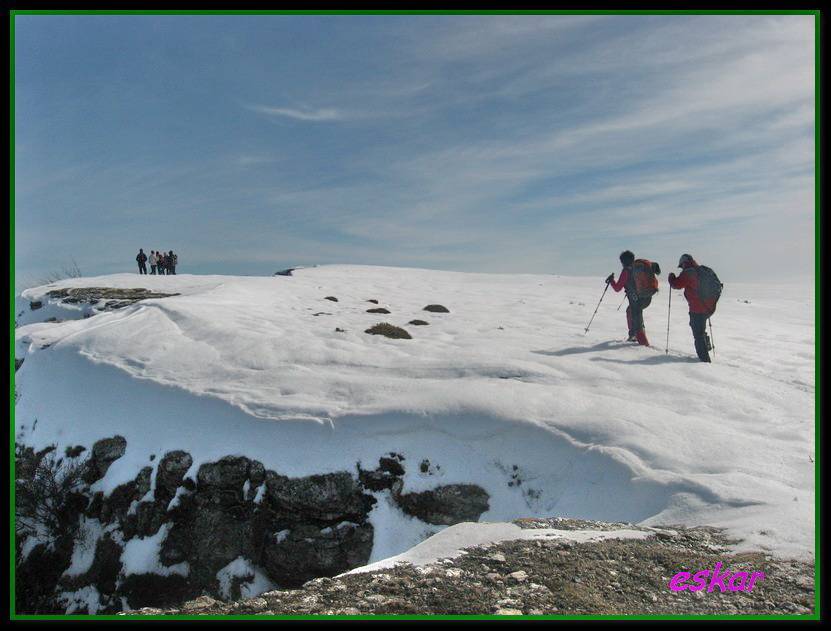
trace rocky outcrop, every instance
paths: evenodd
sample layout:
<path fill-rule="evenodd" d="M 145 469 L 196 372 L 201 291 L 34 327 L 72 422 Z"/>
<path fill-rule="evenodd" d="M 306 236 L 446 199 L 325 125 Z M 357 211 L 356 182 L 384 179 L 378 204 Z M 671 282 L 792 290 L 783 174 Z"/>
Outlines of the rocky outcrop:
<path fill-rule="evenodd" d="M 270 591 L 253 598 L 227 603 L 203 596 L 174 609 L 147 609 L 136 613 L 147 615 L 169 614 L 232 615 L 480 615 L 500 616 L 577 615 L 809 615 L 815 611 L 814 563 L 774 558 L 763 552 L 730 553 L 724 534 L 709 528 L 686 529 L 675 527 L 673 536 L 652 536 L 642 539 L 610 539 L 578 543 L 560 538 L 525 541 L 510 541 L 468 548 L 465 554 L 424 566 L 401 564 L 371 572 L 316 579 L 295 590 Z M 718 562 L 733 571 L 763 571 L 767 577 L 749 592 L 672 592 L 666 584 L 679 569 L 710 569 Z M 538 524 L 563 529 L 585 529 L 587 524 L 558 519 L 555 524 Z M 630 524 L 597 524 L 596 529 L 639 528 Z"/>
<path fill-rule="evenodd" d="M 367 518 L 376 500 L 372 493 L 388 492 L 402 510 L 431 524 L 449 524 L 476 519 L 487 507 L 487 493 L 475 485 L 450 485 L 419 493 L 404 494 L 405 456 L 392 452 L 380 457 L 374 470 L 357 466 L 357 474 L 344 471 L 293 478 L 265 468 L 261 462 L 242 456 L 230 456 L 202 464 L 194 472 L 193 459 L 186 450 L 169 450 L 154 464 L 143 467 L 134 478 L 116 487 L 108 496 L 91 488 L 128 449 L 126 438 L 115 436 L 97 441 L 88 451 L 81 444 L 67 449 L 65 455 L 78 464 L 83 487 L 64 510 L 64 522 L 76 525 L 75 531 L 48 545 L 38 545 L 19 561 L 19 588 L 30 596 L 18 597 L 23 609 L 62 613 L 61 595 L 92 587 L 99 593 L 99 613 L 120 611 L 125 601 L 132 607 L 168 607 L 205 593 L 218 597 L 229 592 L 219 584 L 219 571 L 243 560 L 281 588 L 297 587 L 311 579 L 336 575 L 369 562 L 375 533 Z M 27 460 L 19 464 L 19 474 L 28 476 L 49 451 L 18 450 Z M 127 545 L 141 541 L 142 554 L 158 555 L 128 566 L 125 557 Z M 80 553 L 94 555 L 86 571 L 70 576 L 63 573 Z M 230 592 L 238 595 L 241 578 L 235 578 Z M 142 543 L 155 537 L 155 545 Z"/>
<path fill-rule="evenodd" d="M 83 304 L 94 305 L 96 311 L 106 311 L 122 308 L 143 300 L 154 298 L 162 298 L 179 295 L 178 293 L 168 293 L 156 292 L 143 288 L 84 287 L 86 288 L 68 288 L 52 290 L 45 294 L 50 298 L 66 304 Z"/>
<path fill-rule="evenodd" d="M 425 311 L 437 313 L 449 313 L 449 309 L 442 305 L 438 304 L 431 304 L 424 307 L 423 310 Z"/>

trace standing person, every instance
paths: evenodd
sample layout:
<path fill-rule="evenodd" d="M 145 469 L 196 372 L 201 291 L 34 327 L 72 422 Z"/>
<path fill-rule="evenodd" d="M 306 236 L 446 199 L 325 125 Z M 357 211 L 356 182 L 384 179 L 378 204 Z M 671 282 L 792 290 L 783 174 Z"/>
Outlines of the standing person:
<path fill-rule="evenodd" d="M 150 275 L 156 275 L 157 265 L 157 256 L 155 251 L 151 250 L 151 253 L 149 258 L 151 270 Z"/>
<path fill-rule="evenodd" d="M 176 273 L 175 269 L 176 265 L 176 256 L 171 249 L 168 254 L 169 260 L 169 269 L 171 274 L 175 275 Z"/>
<path fill-rule="evenodd" d="M 147 274 L 146 264 L 147 258 L 146 254 L 144 253 L 142 248 L 140 248 L 139 252 L 136 257 L 136 261 L 137 261 L 140 274 Z"/>
<path fill-rule="evenodd" d="M 178 255 L 177 253 L 173 253 L 173 262 L 174 274 L 176 273 L 175 270 L 178 264 Z"/>
<path fill-rule="evenodd" d="M 636 259 L 632 251 L 626 250 L 620 254 L 619 259 L 622 265 L 622 270 L 616 282 L 613 273 L 606 278 L 606 282 L 617 292 L 624 288 L 629 302 L 626 312 L 628 328 L 628 341 L 637 341 L 639 345 L 650 346 L 644 330 L 643 310 L 651 304 L 651 298 L 657 290 L 657 278 L 655 274 L 660 272 L 659 264 L 643 259 Z"/>
<path fill-rule="evenodd" d="M 167 255 L 162 251 L 159 256 L 159 261 L 160 268 L 163 274 L 167 275 L 169 273 Z"/>
<path fill-rule="evenodd" d="M 684 294 L 689 306 L 690 325 L 693 335 L 696 352 L 701 362 L 711 362 L 709 352 L 712 348 L 710 339 L 706 332 L 706 324 L 708 320 L 715 311 L 716 304 L 721 294 L 723 286 L 714 271 L 707 267 L 698 264 L 691 255 L 684 253 L 679 260 L 678 267 L 683 270 L 677 278 L 673 272 L 668 275 L 668 282 L 673 289 L 684 289 Z"/>

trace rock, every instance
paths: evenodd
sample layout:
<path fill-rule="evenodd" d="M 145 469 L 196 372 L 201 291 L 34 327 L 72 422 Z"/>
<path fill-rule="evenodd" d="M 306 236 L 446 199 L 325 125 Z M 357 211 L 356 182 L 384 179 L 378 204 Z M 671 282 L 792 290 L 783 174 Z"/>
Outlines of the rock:
<path fill-rule="evenodd" d="M 440 486 L 435 489 L 422 492 L 398 495 L 394 498 L 403 511 L 430 524 L 441 525 L 451 525 L 467 521 L 477 521 L 482 513 L 489 509 L 489 495 L 485 490 L 476 485 L 461 484 Z"/>
<path fill-rule="evenodd" d="M 81 445 L 77 445 L 73 447 L 67 446 L 65 450 L 65 456 L 68 458 L 76 458 L 87 449 Z"/>
<path fill-rule="evenodd" d="M 503 615 L 520 616 L 524 613 L 520 610 L 512 608 L 500 608 L 495 611 L 496 615 Z"/>
<path fill-rule="evenodd" d="M 506 562 L 506 558 L 503 554 L 499 553 L 495 553 L 486 557 L 490 560 L 502 563 Z"/>
<path fill-rule="evenodd" d="M 398 478 L 385 471 L 371 471 L 359 470 L 359 482 L 366 488 L 373 491 L 379 491 L 392 488 Z"/>
<path fill-rule="evenodd" d="M 397 458 L 381 457 L 379 460 L 379 470 L 392 474 L 394 476 L 399 476 L 404 475 L 405 471 Z"/>
<path fill-rule="evenodd" d="M 120 587 L 120 591 L 130 605 L 160 608 L 174 606 L 195 596 L 194 589 L 186 578 L 177 574 L 166 576 L 150 573 L 144 574 L 132 574 L 125 577 Z"/>
<path fill-rule="evenodd" d="M 243 486 L 248 479 L 252 485 L 259 485 L 265 477 L 265 470 L 262 463 L 239 456 L 227 456 L 215 462 L 202 464 L 197 473 L 197 483 L 200 490 L 212 489 L 230 492 L 242 502 L 243 496 Z"/>
<path fill-rule="evenodd" d="M 22 366 L 25 360 L 25 358 L 15 358 L 15 373 Z"/>
<path fill-rule="evenodd" d="M 113 437 L 100 440 L 93 445 L 83 478 L 86 483 L 90 484 L 104 477 L 112 462 L 123 456 L 126 450 L 127 442 L 125 438 L 119 435 Z"/>
<path fill-rule="evenodd" d="M 346 472 L 340 472 L 296 478 L 289 478 L 268 470 L 266 474 L 266 495 L 271 507 L 275 512 L 288 515 L 296 520 L 303 519 L 319 520 L 323 522 L 348 521 L 362 521 L 375 501 L 372 496 L 364 494 L 352 475 Z"/>
<path fill-rule="evenodd" d="M 379 301 L 376 299 L 370 299 L 366 301 L 374 304 L 379 304 Z"/>
<path fill-rule="evenodd" d="M 30 308 L 32 311 L 41 309 L 42 307 L 42 301 L 30 301 Z"/>
<path fill-rule="evenodd" d="M 368 313 L 389 314 L 391 313 L 388 309 L 380 307 L 376 308 L 371 308 L 365 311 Z"/>
<path fill-rule="evenodd" d="M 410 334 L 405 330 L 403 328 L 397 327 L 388 323 L 379 323 L 368 329 L 364 332 L 373 335 L 381 335 L 395 339 L 412 339 Z"/>
<path fill-rule="evenodd" d="M 524 582 L 528 576 L 526 572 L 522 570 L 518 570 L 509 574 L 510 577 L 519 582 Z"/>
<path fill-rule="evenodd" d="M 372 551 L 374 530 L 371 524 L 343 523 L 337 526 L 322 529 L 312 526 L 302 526 L 292 529 L 288 535 L 279 542 L 272 540 L 263 551 L 262 564 L 269 576 L 283 587 L 297 587 L 313 578 L 324 576 L 333 576 L 355 567 L 366 564 Z"/>
<path fill-rule="evenodd" d="M 415 319 L 410 321 L 409 320 L 408 324 L 416 326 L 422 326 L 429 325 L 429 323 L 423 320 L 417 319 Z"/>
<path fill-rule="evenodd" d="M 334 302 L 338 302 L 338 298 L 337 298 L 333 296 L 326 296 L 325 299 Z"/>
<path fill-rule="evenodd" d="M 175 494 L 176 490 L 181 484 L 184 478 L 185 473 L 189 470 L 192 465 L 193 460 L 190 454 L 181 450 L 167 451 L 158 464 L 156 479 L 156 497 L 171 499 Z"/>
<path fill-rule="evenodd" d="M 202 595 L 193 600 L 187 602 L 182 605 L 182 610 L 185 612 L 194 612 L 211 608 L 221 603 L 210 596 Z"/>
<path fill-rule="evenodd" d="M 429 304 L 422 309 L 425 311 L 439 313 L 449 313 L 449 309 L 448 309 L 442 305 L 438 304 Z"/>
<path fill-rule="evenodd" d="M 292 272 L 297 268 L 289 268 L 284 270 L 278 271 L 274 273 L 275 276 L 279 275 L 280 276 L 292 276 Z"/>

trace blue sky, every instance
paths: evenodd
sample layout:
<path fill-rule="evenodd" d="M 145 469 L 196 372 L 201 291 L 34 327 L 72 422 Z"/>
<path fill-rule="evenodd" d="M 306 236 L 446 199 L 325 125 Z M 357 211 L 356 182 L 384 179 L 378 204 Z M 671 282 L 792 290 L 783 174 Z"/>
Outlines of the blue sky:
<path fill-rule="evenodd" d="M 15 20 L 15 238 L 17 279 L 22 285 L 75 259 L 86 275 L 134 270 L 137 248 L 177 250 L 182 273 L 268 274 L 287 266 L 332 263 L 378 264 L 472 271 L 604 276 L 619 267 L 617 254 L 627 248 L 672 270 L 681 252 L 690 252 L 727 281 L 814 274 L 814 17 L 806 16 L 261 16 L 18 16 Z"/>

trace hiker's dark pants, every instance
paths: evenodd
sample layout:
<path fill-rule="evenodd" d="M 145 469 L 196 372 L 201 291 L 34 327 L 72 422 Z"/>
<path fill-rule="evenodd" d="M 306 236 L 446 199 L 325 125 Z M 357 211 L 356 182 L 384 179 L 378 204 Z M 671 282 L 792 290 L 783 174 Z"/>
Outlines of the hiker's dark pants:
<path fill-rule="evenodd" d="M 140 274 L 147 274 L 146 264 L 139 261 L 138 265 Z"/>
<path fill-rule="evenodd" d="M 175 267 L 176 266 L 171 266 L 170 269 L 170 274 L 174 275 L 176 274 Z"/>
<path fill-rule="evenodd" d="M 651 297 L 633 300 L 629 299 L 629 305 L 626 311 L 627 321 L 629 329 L 629 336 L 634 337 L 640 331 L 644 329 L 643 310 L 651 304 Z"/>
<path fill-rule="evenodd" d="M 156 275 L 157 266 L 155 265 L 151 265 L 151 270 L 150 275 Z"/>
<path fill-rule="evenodd" d="M 705 314 L 695 313 L 690 313 L 690 325 L 694 338 L 695 348 L 700 361 L 705 362 L 711 362 L 708 350 L 708 337 L 706 333 L 706 326 L 709 315 Z"/>

